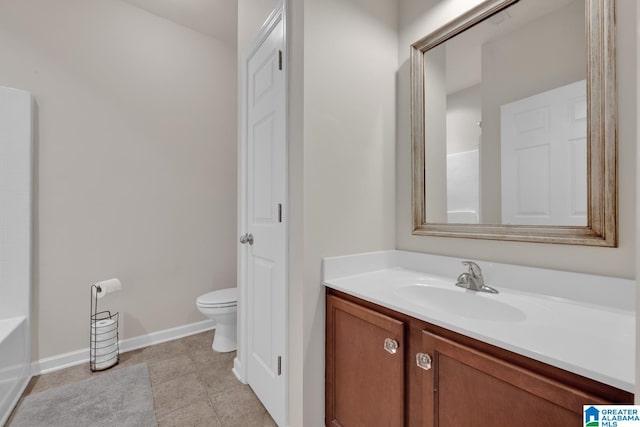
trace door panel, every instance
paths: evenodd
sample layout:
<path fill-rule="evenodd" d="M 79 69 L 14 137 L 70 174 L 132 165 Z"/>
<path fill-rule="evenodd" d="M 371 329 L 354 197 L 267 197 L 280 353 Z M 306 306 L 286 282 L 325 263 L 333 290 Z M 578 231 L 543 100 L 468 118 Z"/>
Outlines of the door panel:
<path fill-rule="evenodd" d="M 247 381 L 278 425 L 286 425 L 286 384 L 284 372 L 286 365 L 285 355 L 287 326 L 286 322 L 287 300 L 287 232 L 285 219 L 279 216 L 280 206 L 286 206 L 287 185 L 286 166 L 287 157 L 285 128 L 286 122 L 285 73 L 280 67 L 279 56 L 284 47 L 284 25 L 281 17 L 248 59 L 246 71 L 246 130 L 247 164 L 246 179 L 246 231 L 253 235 L 253 245 L 246 245 L 247 326 Z"/>
<path fill-rule="evenodd" d="M 252 134 L 254 136 L 251 142 L 253 177 L 253 189 L 252 193 L 253 199 L 253 217 L 252 219 L 254 223 L 273 223 L 273 192 L 274 178 L 274 174 L 272 157 L 274 140 L 274 134 L 273 130 L 274 126 L 275 114 L 270 114 L 255 125 Z"/>
<path fill-rule="evenodd" d="M 515 196 L 517 200 L 518 215 L 527 216 L 550 217 L 550 164 L 551 156 L 549 144 L 545 144 L 519 149 L 516 153 L 517 159 L 516 178 L 515 182 L 517 189 Z"/>
<path fill-rule="evenodd" d="M 253 334 L 253 356 L 257 362 L 261 364 L 263 369 L 268 371 L 273 369 L 269 368 L 275 365 L 273 359 L 273 349 L 271 332 L 273 328 L 273 317 L 271 299 L 273 291 L 273 277 L 274 263 L 254 256 L 254 294 L 252 310 L 253 316 L 252 328 Z"/>

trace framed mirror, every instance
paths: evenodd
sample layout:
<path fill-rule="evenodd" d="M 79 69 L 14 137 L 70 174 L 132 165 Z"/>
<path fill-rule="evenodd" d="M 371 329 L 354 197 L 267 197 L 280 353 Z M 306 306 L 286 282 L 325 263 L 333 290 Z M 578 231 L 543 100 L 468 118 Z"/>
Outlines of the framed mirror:
<path fill-rule="evenodd" d="M 486 0 L 473 9 L 411 45 L 411 106 L 413 173 L 413 234 L 419 235 L 553 243 L 613 247 L 617 246 L 617 114 L 615 40 L 615 0 Z"/>

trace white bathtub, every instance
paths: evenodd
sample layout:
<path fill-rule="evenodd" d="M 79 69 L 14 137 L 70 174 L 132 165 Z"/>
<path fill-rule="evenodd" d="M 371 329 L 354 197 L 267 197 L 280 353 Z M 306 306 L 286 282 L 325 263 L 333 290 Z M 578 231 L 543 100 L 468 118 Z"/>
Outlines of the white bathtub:
<path fill-rule="evenodd" d="M 0 319 L 0 426 L 4 425 L 10 414 L 25 388 L 30 378 L 30 360 L 28 324 L 26 317 L 12 317 L 14 318 Z"/>

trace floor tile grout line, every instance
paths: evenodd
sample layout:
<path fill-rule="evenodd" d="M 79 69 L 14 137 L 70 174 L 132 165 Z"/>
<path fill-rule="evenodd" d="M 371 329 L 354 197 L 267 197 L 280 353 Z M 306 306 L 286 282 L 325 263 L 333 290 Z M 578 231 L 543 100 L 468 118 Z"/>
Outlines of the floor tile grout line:
<path fill-rule="evenodd" d="M 181 410 L 194 404 L 200 400 L 196 400 L 188 403 L 183 406 L 178 407 L 166 413 L 161 416 L 158 416 L 157 409 L 155 405 L 155 394 L 154 397 L 154 411 L 156 414 L 156 418 L 159 419 L 164 418 L 177 411 Z M 206 394 L 206 387 L 202 383 L 199 378 L 196 372 L 192 372 L 186 375 L 196 374 L 196 379 L 204 388 Z M 164 381 L 158 385 L 175 380 L 185 377 L 181 376 Z"/>
<path fill-rule="evenodd" d="M 202 386 L 205 391 L 206 400 L 209 404 L 217 420 L 222 427 L 226 426 L 225 425 L 218 412 L 215 408 L 215 406 L 208 391 L 207 385 L 203 382 L 201 374 L 201 370 L 194 364 L 195 371 L 190 373 L 196 374 L 196 379 Z M 192 402 L 184 406 L 175 409 L 165 414 L 161 417 L 158 417 L 157 412 L 156 415 L 157 419 L 160 420 L 169 416 L 174 413 L 192 405 L 197 403 L 200 400 Z M 190 350 L 186 351 L 190 357 L 193 352 L 200 350 Z M 159 384 L 173 380 L 174 378 L 163 381 L 163 382 L 157 384 Z M 155 405 L 154 406 L 154 412 L 156 412 Z"/>
<path fill-rule="evenodd" d="M 206 397 L 209 404 L 220 426 L 224 427 L 224 423 L 217 411 L 210 395 L 208 386 L 202 380 L 202 375 L 201 368 L 196 365 L 193 357 L 192 356 L 195 352 L 200 350 L 192 350 L 189 355 L 192 360 L 196 369 L 200 375 L 198 377 L 202 383 L 205 390 Z"/>

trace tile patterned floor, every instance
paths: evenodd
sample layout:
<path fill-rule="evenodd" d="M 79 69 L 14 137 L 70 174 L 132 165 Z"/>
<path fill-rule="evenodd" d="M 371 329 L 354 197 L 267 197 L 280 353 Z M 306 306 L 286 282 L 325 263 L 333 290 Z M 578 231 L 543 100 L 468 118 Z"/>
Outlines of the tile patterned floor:
<path fill-rule="evenodd" d="M 231 371 L 235 352 L 227 353 L 217 353 L 210 349 L 214 331 L 210 331 L 121 354 L 119 364 L 105 372 L 145 362 L 149 368 L 156 415 L 159 427 L 270 427 L 276 425 L 248 385 L 242 385 Z M 84 364 L 32 378 L 25 391 L 24 396 L 68 383 L 85 379 L 102 373 L 92 373 L 87 364 Z M 6 427 L 11 425 L 10 419 Z"/>

